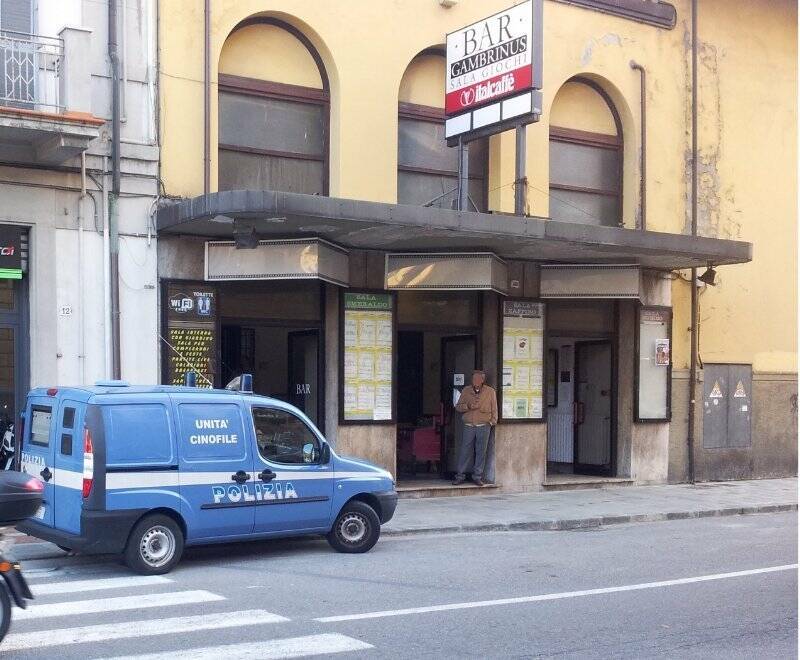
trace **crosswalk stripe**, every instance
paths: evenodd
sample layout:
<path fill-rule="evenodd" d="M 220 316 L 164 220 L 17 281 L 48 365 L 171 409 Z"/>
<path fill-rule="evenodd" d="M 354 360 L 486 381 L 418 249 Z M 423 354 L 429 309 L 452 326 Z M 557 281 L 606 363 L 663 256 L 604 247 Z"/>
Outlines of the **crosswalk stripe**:
<path fill-rule="evenodd" d="M 273 623 L 286 622 L 290 619 L 262 610 L 249 610 L 151 620 L 141 620 L 110 624 L 105 624 L 14 634 L 9 635 L 0 646 L 3 651 L 20 650 L 43 647 L 105 641 L 217 629 L 221 629 Z"/>
<path fill-rule="evenodd" d="M 203 590 L 191 590 L 168 593 L 140 595 L 54 603 L 48 604 L 31 605 L 27 609 L 15 611 L 14 616 L 16 620 L 42 618 L 137 609 L 151 608 L 226 600 L 225 597 Z"/>
<path fill-rule="evenodd" d="M 260 660 L 278 658 L 294 658 L 336 653 L 359 651 L 373 648 L 373 646 L 359 640 L 340 634 L 331 633 L 280 639 L 274 639 L 253 643 L 248 643 L 189 649 L 117 658 L 113 660 L 161 660 L 165 657 L 175 660 L 216 660 L 223 657 L 254 657 Z"/>
<path fill-rule="evenodd" d="M 113 578 L 86 580 L 81 580 L 62 582 L 37 584 L 31 585 L 36 597 L 60 594 L 68 594 L 82 592 L 155 585 L 172 583 L 171 579 L 160 576 L 122 576 Z"/>

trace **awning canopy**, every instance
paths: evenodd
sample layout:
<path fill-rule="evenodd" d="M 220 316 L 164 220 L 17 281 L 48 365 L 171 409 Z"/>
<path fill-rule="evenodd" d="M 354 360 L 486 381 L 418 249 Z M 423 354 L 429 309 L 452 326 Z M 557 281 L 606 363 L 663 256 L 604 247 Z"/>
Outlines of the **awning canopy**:
<path fill-rule="evenodd" d="M 471 251 L 492 252 L 501 258 L 544 262 L 637 264 L 643 267 L 667 270 L 749 262 L 752 258 L 752 243 L 704 237 L 559 222 L 540 217 L 524 217 L 494 213 L 461 212 L 442 209 L 343 199 L 274 191 L 247 190 L 212 193 L 163 206 L 157 212 L 158 235 L 190 235 L 212 239 L 232 239 L 239 233 L 265 239 L 300 237 L 320 237 L 343 247 L 401 252 Z"/>

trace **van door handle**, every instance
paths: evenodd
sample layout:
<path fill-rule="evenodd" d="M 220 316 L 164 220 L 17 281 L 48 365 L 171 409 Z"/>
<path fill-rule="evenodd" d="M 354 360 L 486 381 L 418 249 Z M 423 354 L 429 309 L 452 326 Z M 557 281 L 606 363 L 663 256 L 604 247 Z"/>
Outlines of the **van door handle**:
<path fill-rule="evenodd" d="M 45 482 L 49 482 L 53 475 L 51 471 L 50 471 L 48 467 L 45 467 L 40 473 L 41 477 L 43 478 Z"/>
<path fill-rule="evenodd" d="M 276 473 L 268 469 L 265 469 L 258 475 L 261 480 L 267 482 L 272 480 L 276 478 Z"/>
<path fill-rule="evenodd" d="M 236 482 L 240 484 L 245 483 L 249 478 L 249 474 L 242 470 L 238 470 L 235 474 L 231 475 L 231 479 Z"/>

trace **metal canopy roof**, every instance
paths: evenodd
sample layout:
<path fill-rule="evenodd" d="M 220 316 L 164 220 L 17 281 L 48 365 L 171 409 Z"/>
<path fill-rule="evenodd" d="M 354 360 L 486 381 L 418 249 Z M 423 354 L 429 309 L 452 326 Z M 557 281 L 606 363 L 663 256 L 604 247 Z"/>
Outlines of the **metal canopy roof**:
<path fill-rule="evenodd" d="M 217 239 L 231 239 L 235 227 L 252 227 L 261 239 L 307 236 L 320 237 L 347 248 L 395 251 L 490 251 L 503 258 L 545 262 L 638 264 L 644 267 L 667 270 L 749 262 L 752 258 L 752 243 L 675 234 L 559 222 L 539 217 L 523 217 L 505 214 L 465 212 L 273 191 L 246 190 L 213 193 L 162 206 L 157 213 L 158 235 L 188 235 Z"/>

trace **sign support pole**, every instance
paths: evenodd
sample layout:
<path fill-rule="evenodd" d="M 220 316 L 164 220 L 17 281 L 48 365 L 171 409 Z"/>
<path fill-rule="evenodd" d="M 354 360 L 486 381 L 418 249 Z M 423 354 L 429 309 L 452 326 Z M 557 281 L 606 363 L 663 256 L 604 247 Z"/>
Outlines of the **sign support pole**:
<path fill-rule="evenodd" d="M 469 164 L 468 159 L 468 144 L 465 144 L 461 135 L 458 139 L 458 177 L 457 200 L 457 211 L 469 210 L 468 185 Z"/>
<path fill-rule="evenodd" d="M 525 215 L 526 198 L 527 188 L 526 165 L 526 127 L 524 124 L 516 125 L 516 149 L 515 172 L 515 215 Z"/>

